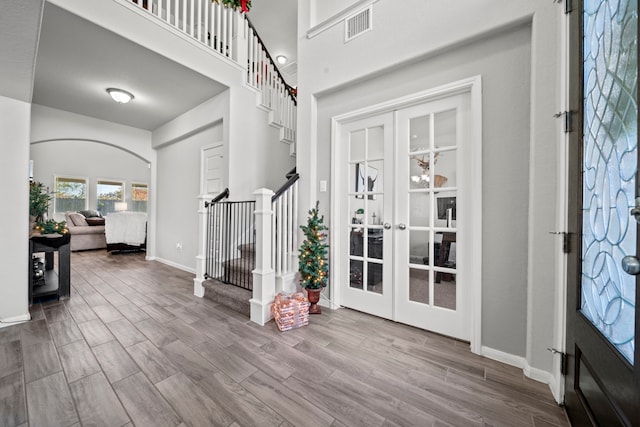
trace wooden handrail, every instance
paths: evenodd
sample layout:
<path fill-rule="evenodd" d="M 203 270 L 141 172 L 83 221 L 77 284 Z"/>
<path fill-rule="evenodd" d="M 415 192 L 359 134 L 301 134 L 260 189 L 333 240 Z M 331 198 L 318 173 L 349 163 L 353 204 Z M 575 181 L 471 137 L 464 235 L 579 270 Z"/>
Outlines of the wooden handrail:
<path fill-rule="evenodd" d="M 294 184 L 299 178 L 299 173 L 294 173 L 281 188 L 277 190 L 275 194 L 272 197 L 272 203 L 276 200 Z"/>
<path fill-rule="evenodd" d="M 272 57 L 261 38 L 259 34 L 253 25 L 248 17 L 244 13 L 244 16 L 249 26 L 253 31 L 258 40 L 262 50 L 266 53 L 267 57 L 271 63 L 275 70 L 279 78 L 284 84 L 287 90 L 287 93 L 297 107 L 297 99 L 294 93 L 294 88 L 289 85 L 284 78 L 281 73 Z"/>
<path fill-rule="evenodd" d="M 205 202 L 205 207 L 207 207 L 211 204 L 216 203 L 224 199 L 229 197 L 229 189 L 227 188 L 225 188 L 225 190 L 215 197 L 209 202 Z"/>

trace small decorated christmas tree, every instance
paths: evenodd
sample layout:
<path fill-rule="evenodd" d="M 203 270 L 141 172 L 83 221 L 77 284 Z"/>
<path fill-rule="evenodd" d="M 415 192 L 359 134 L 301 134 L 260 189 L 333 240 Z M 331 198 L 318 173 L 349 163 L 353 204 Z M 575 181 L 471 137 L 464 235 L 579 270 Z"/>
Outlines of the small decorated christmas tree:
<path fill-rule="evenodd" d="M 299 262 L 300 284 L 303 288 L 312 289 L 322 289 L 328 284 L 328 268 L 326 236 L 325 231 L 329 229 L 323 224 L 324 216 L 319 216 L 318 213 L 319 200 L 315 207 L 309 211 L 309 216 L 307 224 L 300 226 L 305 235 L 306 239 L 299 248 Z"/>

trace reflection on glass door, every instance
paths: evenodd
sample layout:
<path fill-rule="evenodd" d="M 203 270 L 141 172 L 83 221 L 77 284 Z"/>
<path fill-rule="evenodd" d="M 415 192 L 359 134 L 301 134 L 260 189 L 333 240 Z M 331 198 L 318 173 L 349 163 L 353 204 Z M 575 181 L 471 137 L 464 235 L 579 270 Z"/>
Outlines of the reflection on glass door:
<path fill-rule="evenodd" d="M 348 286 L 343 295 L 344 305 L 384 317 L 391 318 L 392 308 L 392 290 L 391 275 L 392 267 L 389 263 L 392 258 L 392 250 L 390 233 L 384 226 L 384 218 L 388 216 L 391 201 L 385 195 L 388 191 L 388 182 L 384 179 L 389 173 L 391 165 L 386 159 L 391 158 L 385 150 L 391 150 L 392 144 L 385 144 L 392 136 L 392 117 L 390 113 L 381 116 L 365 120 L 346 126 L 343 130 L 344 149 L 347 158 L 346 183 L 346 208 L 343 215 L 348 225 L 348 241 L 342 246 L 348 248 L 346 256 L 348 260 Z"/>
<path fill-rule="evenodd" d="M 457 246 L 464 241 L 458 238 L 459 222 L 457 213 L 459 202 L 459 160 L 462 96 L 457 96 L 398 111 L 399 132 L 396 155 L 398 160 L 395 189 L 398 198 L 397 263 L 397 320 L 463 339 L 468 337 L 468 329 L 465 324 L 466 315 L 460 306 L 462 302 L 461 293 L 465 284 L 460 282 L 457 252 Z"/>

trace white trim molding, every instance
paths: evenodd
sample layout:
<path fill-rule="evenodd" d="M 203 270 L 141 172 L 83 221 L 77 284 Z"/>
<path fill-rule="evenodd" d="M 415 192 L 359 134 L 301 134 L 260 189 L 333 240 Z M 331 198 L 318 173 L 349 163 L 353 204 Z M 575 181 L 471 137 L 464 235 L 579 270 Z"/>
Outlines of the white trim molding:
<path fill-rule="evenodd" d="M 560 401 L 554 391 L 556 387 L 555 378 L 552 374 L 546 371 L 531 367 L 525 357 L 515 355 L 507 353 L 488 347 L 482 346 L 480 350 L 480 355 L 499 362 L 522 369 L 525 376 L 531 379 L 548 385 L 557 402 L 561 402 Z"/>
<path fill-rule="evenodd" d="M 196 274 L 196 272 L 194 268 L 188 267 L 181 264 L 176 263 L 176 262 L 157 257 L 146 256 L 146 260 L 151 261 L 156 261 L 164 264 L 192 274 Z"/>
<path fill-rule="evenodd" d="M 29 321 L 31 318 L 30 313 L 26 313 L 21 315 L 4 318 L 0 320 L 0 328 L 2 328 L 22 323 Z"/>

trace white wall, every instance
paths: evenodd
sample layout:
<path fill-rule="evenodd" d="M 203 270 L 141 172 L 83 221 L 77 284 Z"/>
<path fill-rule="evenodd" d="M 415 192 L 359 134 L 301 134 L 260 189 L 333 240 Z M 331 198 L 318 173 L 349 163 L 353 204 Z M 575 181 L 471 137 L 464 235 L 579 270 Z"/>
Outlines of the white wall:
<path fill-rule="evenodd" d="M 111 144 L 136 155 L 151 162 L 154 158 L 154 152 L 151 145 L 151 132 L 145 130 L 118 124 L 44 106 L 32 104 L 32 116 L 31 143 L 55 140 L 71 140 L 75 139 L 87 141 L 97 141 Z"/>
<path fill-rule="evenodd" d="M 152 135 L 150 131 L 139 129 L 60 110 L 33 104 L 32 108 L 31 141 L 36 146 L 43 144 L 50 144 L 54 141 L 69 141 L 73 140 L 98 143 L 110 145 L 131 154 L 131 156 L 143 159 L 151 165 L 149 177 L 149 186 L 150 192 L 148 205 L 147 256 L 153 256 L 155 249 L 155 219 L 153 209 L 154 204 L 155 174 L 155 152 L 152 147 Z M 114 165 L 114 171 L 119 171 L 118 167 Z M 96 174 L 95 178 L 105 178 Z M 34 169 L 38 168 L 34 161 Z M 107 165 L 105 172 L 109 169 Z"/>
<path fill-rule="evenodd" d="M 153 145 L 157 150 L 158 157 L 157 172 L 158 180 L 157 207 L 157 258 L 190 271 L 194 271 L 197 252 L 198 234 L 197 199 L 200 187 L 200 153 L 202 147 L 221 141 L 224 145 L 224 154 L 227 164 L 222 184 L 230 189 L 230 201 L 254 200 L 253 191 L 261 187 L 276 189 L 286 181 L 285 175 L 296 163 L 289 155 L 289 145 L 278 141 L 278 129 L 269 126 L 267 113 L 255 106 L 255 93 L 243 87 L 233 88 L 187 112 L 153 132 Z M 182 243 L 182 251 L 176 251 L 176 243 Z"/>
<path fill-rule="evenodd" d="M 318 24 L 328 19 L 352 5 L 359 2 L 357 0 L 313 0 L 313 11 L 315 18 L 313 21 L 312 25 Z"/>
<path fill-rule="evenodd" d="M 31 117 L 30 104 L 5 97 L 0 96 L 0 150 L 11 155 L 0 155 L 0 177 L 4 183 L 1 190 L 2 208 L 0 212 L 0 222 L 5 225 L 2 239 L 4 244 L 0 246 L 0 314 L 0 322 L 8 322 L 28 319 L 28 277 L 29 195 L 29 173 L 28 169 L 30 122 Z M 0 323 L 0 328 L 9 324 Z"/>
<path fill-rule="evenodd" d="M 107 144 L 92 141 L 78 140 L 55 140 L 31 145 L 30 157 L 34 164 L 34 180 L 41 182 L 52 191 L 54 190 L 54 176 L 62 176 L 84 178 L 88 178 L 88 209 L 97 209 L 97 180 L 103 179 L 125 182 L 125 202 L 131 202 L 131 183 L 145 183 L 149 186 L 151 176 L 149 163 L 123 150 Z M 54 214 L 54 205 L 52 201 L 49 212 L 57 221 L 64 220 L 64 212 Z"/>
<path fill-rule="evenodd" d="M 483 344 L 524 358 L 526 349 L 527 257 L 528 175 L 529 134 L 530 54 L 531 26 L 523 25 L 513 29 L 384 74 L 318 98 L 318 141 L 324 141 L 331 137 L 329 122 L 332 117 L 370 105 L 481 74 L 483 89 L 483 254 Z M 331 155 L 329 147 L 318 144 L 316 165 L 319 180 L 331 181 Z M 325 206 L 326 218 L 330 220 L 328 212 L 332 194 L 328 192 L 318 194 L 321 205 Z"/>
<path fill-rule="evenodd" d="M 157 214 L 157 236 L 156 257 L 162 261 L 179 267 L 189 271 L 195 272 L 196 255 L 198 254 L 198 198 L 200 187 L 200 158 L 201 148 L 222 140 L 222 122 L 218 123 L 189 136 L 179 142 L 163 146 L 157 152 L 158 166 L 158 185 L 156 210 Z M 182 251 L 176 248 L 177 243 L 182 244 Z"/>
<path fill-rule="evenodd" d="M 409 0 L 399 3 L 392 0 L 381 0 L 373 4 L 373 30 L 347 43 L 343 42 L 343 23 L 307 37 L 307 30 L 316 23 L 316 0 L 300 0 L 299 5 L 299 78 L 297 162 L 301 177 L 301 216 L 318 197 L 328 207 L 330 194 L 318 192 L 318 180 L 329 180 L 330 155 L 326 146 L 330 140 L 330 119 L 333 115 L 476 74 L 483 76 L 483 238 L 484 242 L 482 344 L 493 356 L 534 368 L 533 376 L 548 381 L 554 357 L 545 350 L 555 344 L 556 314 L 554 310 L 553 292 L 558 286 L 554 272 L 559 249 L 547 232 L 555 229 L 557 158 L 560 135 L 552 115 L 559 110 L 559 23 L 563 6 L 549 2 L 533 2 L 526 0 L 457 1 L 444 3 Z"/>

